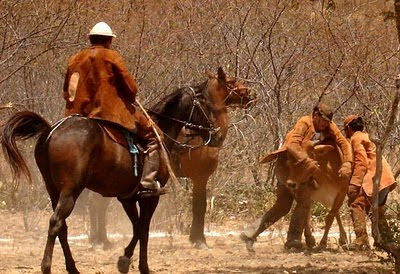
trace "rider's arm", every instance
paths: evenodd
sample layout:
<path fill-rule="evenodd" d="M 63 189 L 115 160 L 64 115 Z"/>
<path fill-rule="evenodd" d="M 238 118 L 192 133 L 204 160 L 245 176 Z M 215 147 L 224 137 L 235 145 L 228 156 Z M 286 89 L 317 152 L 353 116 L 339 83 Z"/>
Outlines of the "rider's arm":
<path fill-rule="evenodd" d="M 68 65 L 67 71 L 65 77 L 63 88 L 63 99 L 64 97 L 65 101 L 68 101 L 69 99 L 69 84 L 70 72 L 69 67 Z"/>
<path fill-rule="evenodd" d="M 115 51 L 111 51 L 113 52 L 112 56 L 113 60 L 113 69 L 115 74 L 120 77 L 116 78 L 121 82 L 118 84 L 121 89 L 120 91 L 124 93 L 124 95 L 131 99 L 132 103 L 134 102 L 136 95 L 138 90 L 136 82 L 134 78 L 127 68 L 120 54 L 119 54 Z"/>

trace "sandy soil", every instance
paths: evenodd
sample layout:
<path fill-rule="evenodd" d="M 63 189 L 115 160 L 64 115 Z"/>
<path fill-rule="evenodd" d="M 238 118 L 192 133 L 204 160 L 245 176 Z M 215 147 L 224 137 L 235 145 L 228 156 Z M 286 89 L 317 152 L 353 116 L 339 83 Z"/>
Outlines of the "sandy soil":
<path fill-rule="evenodd" d="M 334 245 L 335 240 L 331 237 L 329 251 L 311 251 L 291 252 L 284 250 L 283 245 L 284 235 L 267 235 L 261 236 L 255 246 L 256 250 L 255 254 L 248 253 L 243 243 L 239 240 L 238 235 L 241 226 L 235 222 L 235 226 L 231 224 L 213 228 L 216 236 L 208 236 L 209 250 L 197 250 L 192 248 L 188 241 L 188 235 L 175 235 L 161 238 L 159 234 L 152 234 L 149 244 L 149 267 L 156 273 L 369 273 L 393 273 L 390 265 L 381 263 L 380 258 L 383 254 L 372 252 L 357 253 L 340 250 Z M 6 211 L 0 211 L 0 273 L 40 273 L 40 264 L 46 238 L 49 213 L 45 212 L 37 215 L 34 231 L 25 232 L 21 214 L 12 214 Z M 83 273 L 117 273 L 116 264 L 118 257 L 122 255 L 124 246 L 129 242 L 129 229 L 114 223 L 109 229 L 109 235 L 114 245 L 113 249 L 104 251 L 101 247 L 92 248 L 88 242 L 81 216 L 73 216 L 69 219 L 70 243 L 79 270 Z M 53 273 L 66 273 L 61 249 L 58 242 L 55 247 L 53 261 Z M 137 273 L 137 253 L 135 253 L 130 273 Z"/>

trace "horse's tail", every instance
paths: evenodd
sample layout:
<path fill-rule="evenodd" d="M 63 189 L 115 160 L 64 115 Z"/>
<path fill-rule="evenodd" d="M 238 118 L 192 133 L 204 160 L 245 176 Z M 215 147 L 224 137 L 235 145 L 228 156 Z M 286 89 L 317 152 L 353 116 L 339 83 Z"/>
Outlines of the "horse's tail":
<path fill-rule="evenodd" d="M 23 173 L 30 182 L 31 180 L 31 176 L 26 161 L 18 149 L 16 142 L 19 139 L 25 140 L 38 135 L 51 128 L 51 125 L 46 120 L 36 113 L 28 111 L 23 111 L 13 114 L 8 120 L 2 129 L 1 142 L 6 161 L 10 164 L 14 179 L 19 178 Z"/>

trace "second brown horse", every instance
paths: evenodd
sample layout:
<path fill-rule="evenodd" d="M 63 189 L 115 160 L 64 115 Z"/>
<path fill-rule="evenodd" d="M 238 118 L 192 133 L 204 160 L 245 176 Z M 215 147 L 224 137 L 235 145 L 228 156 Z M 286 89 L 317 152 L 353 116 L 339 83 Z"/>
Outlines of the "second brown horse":
<path fill-rule="evenodd" d="M 248 108 L 256 102 L 256 95 L 242 83 L 237 82 L 235 78 L 225 77 L 222 69 L 219 69 L 217 78 L 226 78 L 226 89 L 213 89 L 208 93 L 210 101 L 213 102 L 214 114 L 215 118 L 214 125 L 219 128 L 219 138 L 214 138 L 211 140 L 206 140 L 194 131 L 184 127 L 181 131 L 172 149 L 172 166 L 178 177 L 186 177 L 191 179 L 193 183 L 193 196 L 192 209 L 193 215 L 189 238 L 195 248 L 207 248 L 206 239 L 204 234 L 204 230 L 206 207 L 206 188 L 209 177 L 214 173 L 218 165 L 219 154 L 228 131 L 228 107 Z M 109 247 L 109 242 L 106 236 L 104 213 L 107 207 L 108 201 L 103 200 L 102 203 L 95 202 L 91 202 L 89 207 L 91 223 L 91 233 L 90 237 L 97 242 L 103 242 L 105 248 Z M 195 88 L 206 85 L 206 81 L 204 83 Z M 188 89 L 194 89 L 189 86 Z M 100 199 L 94 197 L 91 199 Z"/>

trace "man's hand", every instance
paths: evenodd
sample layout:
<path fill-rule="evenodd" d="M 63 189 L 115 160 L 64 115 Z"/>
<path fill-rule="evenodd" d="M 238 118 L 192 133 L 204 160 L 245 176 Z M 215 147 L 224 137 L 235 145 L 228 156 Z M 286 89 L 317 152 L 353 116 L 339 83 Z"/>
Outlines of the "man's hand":
<path fill-rule="evenodd" d="M 345 179 L 349 179 L 351 177 L 352 173 L 352 166 L 351 162 L 344 162 L 339 170 L 339 177 Z"/>
<path fill-rule="evenodd" d="M 350 206 L 360 194 L 362 191 L 361 186 L 350 184 L 348 190 L 347 194 L 348 196 L 348 205 Z"/>
<path fill-rule="evenodd" d="M 307 172 L 311 172 L 312 173 L 319 169 L 320 168 L 319 163 L 315 160 L 314 160 L 311 158 L 307 157 L 304 161 L 304 166 L 307 171 Z"/>

